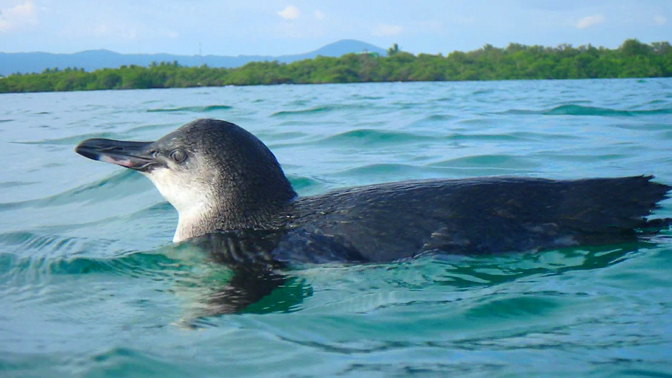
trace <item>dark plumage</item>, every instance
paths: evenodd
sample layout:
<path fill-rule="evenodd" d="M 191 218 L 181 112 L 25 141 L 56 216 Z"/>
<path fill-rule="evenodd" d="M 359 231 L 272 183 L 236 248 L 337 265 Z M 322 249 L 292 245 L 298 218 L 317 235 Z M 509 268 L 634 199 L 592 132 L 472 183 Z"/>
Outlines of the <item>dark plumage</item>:
<path fill-rule="evenodd" d="M 122 142 L 100 139 L 83 141 L 76 150 L 87 157 L 112 162 L 140 171 L 152 179 L 162 193 L 181 212 L 176 241 L 199 237 L 211 233 L 223 240 L 222 249 L 232 249 L 231 261 L 259 260 L 276 261 L 389 261 L 412 257 L 429 252 L 441 252 L 455 254 L 486 254 L 633 241 L 637 235 L 637 230 L 651 226 L 664 227 L 670 222 L 662 219 L 650 224 L 645 219 L 670 190 L 670 186 L 653 182 L 651 176 L 566 180 L 494 177 L 490 178 L 401 182 L 338 190 L 319 196 L 298 198 L 273 155 L 264 144 L 246 130 L 228 122 L 204 119 L 190 123 L 155 142 Z M 176 160 L 174 155 L 177 150 L 183 151 Z M 221 259 L 228 254 L 223 250 Z"/>
<path fill-rule="evenodd" d="M 455 254 L 482 254 L 537 250 L 570 246 L 615 243 L 634 240 L 637 229 L 648 226 L 645 218 L 665 196 L 671 187 L 649 181 L 652 177 L 635 177 L 592 179 L 565 181 L 528 178 L 509 178 L 501 177 L 455 180 L 440 180 L 392 183 L 332 192 L 325 195 L 300 199 L 296 203 L 292 225 L 333 236 L 361 254 L 366 260 L 379 261 L 404 258 L 426 252 L 443 252 Z"/>

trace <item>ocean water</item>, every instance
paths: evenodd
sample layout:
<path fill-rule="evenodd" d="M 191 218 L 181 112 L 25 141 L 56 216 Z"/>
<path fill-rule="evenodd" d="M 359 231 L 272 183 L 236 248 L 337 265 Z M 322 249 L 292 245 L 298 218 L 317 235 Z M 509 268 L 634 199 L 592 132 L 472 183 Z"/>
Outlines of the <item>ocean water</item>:
<path fill-rule="evenodd" d="M 635 245 L 615 245 L 496 256 L 426 258 L 390 264 L 309 266 L 290 271 L 288 283 L 239 315 L 203 316 L 210 297 L 231 278 L 228 269 L 206 261 L 196 251 L 170 244 L 178 216 L 148 180 L 137 173 L 83 158 L 72 151 L 77 142 L 92 137 L 143 140 L 155 139 L 196 118 L 217 118 L 234 122 L 259 136 L 274 152 L 300 195 L 315 195 L 336 188 L 397 180 L 505 175 L 557 178 L 573 178 L 655 174 L 658 181 L 672 185 L 672 79 L 618 80 L 409 83 L 206 88 L 0 95 L 0 145 L 4 162 L 0 165 L 0 376 L 367 376 L 584 376 L 670 376 L 672 372 L 672 230 Z M 667 200 L 655 215 L 672 217 L 672 201 Z"/>

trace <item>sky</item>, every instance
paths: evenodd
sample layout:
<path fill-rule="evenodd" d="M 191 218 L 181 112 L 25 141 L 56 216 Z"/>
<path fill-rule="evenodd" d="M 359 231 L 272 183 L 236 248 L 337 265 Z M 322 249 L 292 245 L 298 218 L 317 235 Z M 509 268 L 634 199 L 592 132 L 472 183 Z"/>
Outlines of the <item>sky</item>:
<path fill-rule="evenodd" d="M 186 55 L 255 55 L 284 55 L 308 52 L 342 39 L 356 39 L 386 48 L 397 42 L 402 51 L 433 54 L 475 50 L 487 44 L 503 48 L 511 42 L 549 46 L 567 43 L 577 46 L 587 44 L 616 48 L 627 38 L 636 38 L 643 42 L 672 41 L 672 0 L 341 0 L 335 1 L 265 0 L 0 0 L 0 52 L 33 52 L 71 53 L 85 50 L 106 49 L 122 53 L 168 53 Z"/>

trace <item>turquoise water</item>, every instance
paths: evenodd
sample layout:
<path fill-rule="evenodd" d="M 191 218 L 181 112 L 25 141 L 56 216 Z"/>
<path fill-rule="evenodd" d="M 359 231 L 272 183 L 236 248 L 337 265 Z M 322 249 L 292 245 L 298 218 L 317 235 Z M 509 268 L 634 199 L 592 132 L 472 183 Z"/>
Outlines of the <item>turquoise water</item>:
<path fill-rule="evenodd" d="M 409 262 L 373 265 L 325 265 L 293 270 L 288 284 L 242 314 L 203 317 L 211 296 L 228 281 L 229 270 L 205 261 L 197 251 L 170 245 L 178 216 L 146 178 L 115 166 L 87 160 L 72 151 L 77 142 L 90 137 L 153 140 L 198 117 L 218 118 L 234 122 L 256 134 L 273 150 L 300 195 L 318 194 L 336 188 L 396 180 L 504 175 L 562 178 L 655 174 L 659 181 L 672 185 L 672 79 L 639 80 L 531 81 L 458 83 L 407 83 L 211 88 L 63 93 L 11 94 L 0 95 L 0 144 L 4 157 L 0 175 L 0 376 L 79 375 L 86 376 L 147 375 L 274 376 L 539 375 L 670 375 L 672 367 L 672 230 L 644 243 L 475 258 L 423 258 Z M 672 200 L 667 200 L 656 216 L 672 216 Z"/>

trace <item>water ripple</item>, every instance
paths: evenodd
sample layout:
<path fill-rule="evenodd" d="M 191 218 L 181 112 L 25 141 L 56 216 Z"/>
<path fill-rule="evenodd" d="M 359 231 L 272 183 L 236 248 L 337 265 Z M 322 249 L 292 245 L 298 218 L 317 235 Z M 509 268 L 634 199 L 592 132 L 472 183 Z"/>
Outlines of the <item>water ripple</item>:
<path fill-rule="evenodd" d="M 289 111 L 282 111 L 276 112 L 271 114 L 271 117 L 305 116 L 318 115 L 316 114 L 328 113 L 337 111 L 360 110 L 377 108 L 378 107 L 373 105 L 367 104 L 343 104 L 339 105 L 326 105 L 314 107 L 306 109 L 295 110 Z"/>
<path fill-rule="evenodd" d="M 92 201 L 99 198 L 102 193 L 106 193 L 105 196 L 108 200 L 116 198 L 124 198 L 127 194 L 117 189 L 119 185 L 131 185 L 135 182 L 142 182 L 140 176 L 131 171 L 121 171 L 105 178 L 47 197 L 36 199 L 23 201 L 0 203 L 0 211 L 27 208 L 38 208 L 53 207 L 80 202 Z"/>
<path fill-rule="evenodd" d="M 226 105 L 210 105 L 206 106 L 194 106 L 171 108 L 158 108 L 145 110 L 148 112 L 184 112 L 201 113 L 205 113 L 224 110 L 228 110 L 232 109 L 232 106 Z"/>
<path fill-rule="evenodd" d="M 664 108 L 648 110 L 622 110 L 606 108 L 575 105 L 562 105 L 546 110 L 528 110 L 514 109 L 501 112 L 501 114 L 523 115 L 528 114 L 551 115 L 563 115 L 586 116 L 622 117 L 643 116 L 650 116 L 657 115 L 672 114 L 672 108 Z"/>
<path fill-rule="evenodd" d="M 327 144 L 338 144 L 349 145 L 353 143 L 366 145 L 373 144 L 383 144 L 385 145 L 403 143 L 411 143 L 421 141 L 433 140 L 433 137 L 420 135 L 413 133 L 396 132 L 368 129 L 358 129 L 334 135 L 316 142 L 316 143 Z"/>
<path fill-rule="evenodd" d="M 102 132 L 98 133 L 91 133 L 52 139 L 47 139 L 31 141 L 16 141 L 10 142 L 15 144 L 38 145 L 50 145 L 73 146 L 77 145 L 80 142 L 85 139 L 94 138 L 121 139 L 123 139 L 122 134 L 110 132 Z"/>
<path fill-rule="evenodd" d="M 485 167 L 510 168 L 516 170 L 534 168 L 539 164 L 529 159 L 517 156 L 503 155 L 479 155 L 446 160 L 431 164 L 431 166 L 442 167 Z"/>

